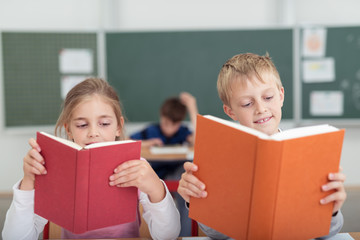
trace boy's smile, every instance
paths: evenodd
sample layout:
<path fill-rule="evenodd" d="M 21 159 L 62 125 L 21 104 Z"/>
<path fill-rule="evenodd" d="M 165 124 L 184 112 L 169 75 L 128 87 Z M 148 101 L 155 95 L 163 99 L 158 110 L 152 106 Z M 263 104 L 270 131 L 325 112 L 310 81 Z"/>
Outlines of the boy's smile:
<path fill-rule="evenodd" d="M 281 118 L 281 107 L 283 106 L 284 96 L 284 88 L 279 89 L 275 82 L 273 75 L 269 73 L 261 75 L 263 82 L 254 75 L 249 79 L 236 79 L 232 84 L 231 89 L 232 91 L 230 99 L 230 106 L 224 105 L 224 110 L 226 114 L 234 120 L 239 122 L 239 123 L 248 127 L 253 128 L 269 135 L 271 135 L 278 132 L 278 128 Z"/>

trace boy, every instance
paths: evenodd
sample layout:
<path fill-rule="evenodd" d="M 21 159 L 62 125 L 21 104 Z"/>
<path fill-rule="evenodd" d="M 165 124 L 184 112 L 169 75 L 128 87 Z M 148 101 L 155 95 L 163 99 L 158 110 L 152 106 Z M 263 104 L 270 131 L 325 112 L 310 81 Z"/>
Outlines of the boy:
<path fill-rule="evenodd" d="M 229 117 L 243 125 L 253 128 L 270 135 L 280 131 L 279 126 L 284 98 L 284 90 L 278 72 L 275 67 L 269 56 L 260 56 L 249 53 L 237 55 L 228 60 L 222 67 L 219 74 L 217 85 L 219 96 L 223 103 L 223 107 L 224 111 Z M 336 192 L 327 196 L 323 199 L 319 200 L 321 204 L 326 204 L 335 201 L 329 236 L 322 237 L 324 238 L 332 236 L 339 232 L 343 224 L 343 218 L 340 209 L 346 199 L 346 195 L 343 184 L 346 176 L 342 173 L 329 173 L 329 182 L 321 187 L 323 191 L 335 190 Z M 192 173 L 198 170 L 196 165 L 192 163 L 184 163 L 185 172 L 182 176 L 179 184 L 178 191 L 185 201 L 189 202 L 190 197 L 205 198 L 207 195 L 205 184 L 195 177 Z M 200 228 L 210 237 L 217 239 L 228 239 L 228 237 L 200 223 Z"/>
<path fill-rule="evenodd" d="M 182 92 L 178 97 L 169 98 L 165 100 L 160 109 L 160 122 L 155 124 L 150 125 L 144 129 L 131 135 L 130 138 L 136 140 L 142 140 L 142 147 L 158 146 L 180 144 L 188 143 L 192 145 L 194 141 L 194 135 L 187 126 L 181 124 L 183 120 L 184 120 L 188 111 L 192 125 L 195 126 L 196 116 L 198 112 L 195 98 L 190 94 L 186 92 Z M 178 169 L 179 164 L 153 163 L 152 166 L 160 178 L 164 179 Z"/>
<path fill-rule="evenodd" d="M 160 111 L 160 124 L 153 124 L 147 127 L 141 131 L 133 134 L 129 138 L 137 140 L 142 140 L 142 146 L 147 146 L 147 147 L 156 145 L 160 146 L 164 145 L 177 144 L 182 144 L 186 142 L 193 144 L 193 134 L 186 126 L 182 125 L 182 122 L 185 118 L 188 110 L 191 122 L 195 127 L 196 116 L 198 112 L 196 103 L 196 99 L 190 94 L 186 92 L 182 92 L 179 96 L 179 98 L 175 97 L 167 99 L 162 105 Z"/>

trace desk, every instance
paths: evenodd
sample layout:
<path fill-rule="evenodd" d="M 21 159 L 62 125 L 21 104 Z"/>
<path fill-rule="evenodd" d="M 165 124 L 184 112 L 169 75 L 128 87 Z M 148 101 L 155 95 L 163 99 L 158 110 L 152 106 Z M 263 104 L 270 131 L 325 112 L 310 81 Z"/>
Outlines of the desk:
<path fill-rule="evenodd" d="M 351 236 L 352 237 L 356 240 L 360 240 L 360 232 L 349 232 L 349 233 Z"/>
<path fill-rule="evenodd" d="M 190 160 L 188 154 L 152 154 L 149 147 L 143 147 L 141 150 L 141 156 L 151 162 L 152 161 L 162 161 L 166 162 L 181 161 L 192 160 L 192 157 Z M 188 150 L 190 154 L 193 152 L 193 147 L 189 147 Z"/>
<path fill-rule="evenodd" d="M 145 158 L 150 164 L 158 175 L 160 179 L 169 180 L 179 180 L 183 169 L 182 166 L 187 161 L 192 160 L 193 154 L 193 147 L 189 147 L 187 153 L 161 154 L 154 154 L 151 152 L 149 147 L 143 147 L 141 150 L 141 157 Z"/>

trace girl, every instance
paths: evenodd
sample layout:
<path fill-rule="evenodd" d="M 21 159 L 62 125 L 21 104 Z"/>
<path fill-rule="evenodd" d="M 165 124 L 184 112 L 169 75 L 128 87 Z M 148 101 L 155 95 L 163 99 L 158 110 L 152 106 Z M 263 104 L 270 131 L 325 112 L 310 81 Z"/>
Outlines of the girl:
<path fill-rule="evenodd" d="M 84 147 L 89 143 L 111 141 L 123 139 L 123 129 L 124 121 L 118 96 L 113 88 L 103 80 L 95 78 L 90 78 L 77 85 L 68 93 L 55 128 L 55 134 L 61 136 L 64 131 L 67 138 Z M 139 200 L 144 209 L 143 216 L 149 227 L 151 235 L 154 239 L 174 239 L 179 235 L 180 227 L 180 217 L 173 200 L 166 186 L 157 176 L 147 161 L 141 160 L 131 160 L 118 166 L 109 178 L 109 185 L 115 187 L 128 187 L 133 186 L 139 188 Z M 35 175 L 47 174 L 44 164 L 46 160 L 41 156 L 41 148 L 34 139 L 30 139 L 29 143 L 31 147 L 23 161 L 24 178 L 13 186 L 14 195 L 12 203 L 7 213 L 2 235 L 4 239 L 37 239 L 48 221 L 34 213 L 34 187 Z M 64 229 L 62 231 L 62 238 L 106 238 L 139 237 L 140 220 L 138 219 L 133 222 L 99 229 L 79 234 L 74 234 Z"/>

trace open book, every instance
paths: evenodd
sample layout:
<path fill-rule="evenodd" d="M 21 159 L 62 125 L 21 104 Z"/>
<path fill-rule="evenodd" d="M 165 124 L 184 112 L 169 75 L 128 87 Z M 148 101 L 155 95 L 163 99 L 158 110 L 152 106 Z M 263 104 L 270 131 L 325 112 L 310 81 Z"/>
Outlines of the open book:
<path fill-rule="evenodd" d="M 211 116 L 204 116 L 198 115 L 197 122 L 194 152 L 194 162 L 200 169 L 194 174 L 205 183 L 208 195 L 205 199 L 191 198 L 189 216 L 194 219 L 230 237 L 237 239 L 308 239 L 327 235 L 329 233 L 333 204 L 321 205 L 319 200 L 331 193 L 321 191 L 321 186 L 328 182 L 327 175 L 332 172 L 338 172 L 344 134 L 344 131 L 328 125 L 323 125 L 299 128 L 281 132 L 271 136 L 233 122 L 228 121 Z"/>
<path fill-rule="evenodd" d="M 45 166 L 47 170 L 47 175 L 36 175 L 35 186 L 35 213 L 74 233 L 79 233 L 109 226 L 135 221 L 136 217 L 138 193 L 136 187 L 121 188 L 109 185 L 109 178 L 117 166 L 126 161 L 136 159 L 140 159 L 141 145 L 141 141 L 118 141 L 97 143 L 89 145 L 84 148 L 70 141 L 42 132 L 37 132 L 37 141 L 41 149 L 41 153 L 45 160 Z"/>

